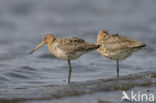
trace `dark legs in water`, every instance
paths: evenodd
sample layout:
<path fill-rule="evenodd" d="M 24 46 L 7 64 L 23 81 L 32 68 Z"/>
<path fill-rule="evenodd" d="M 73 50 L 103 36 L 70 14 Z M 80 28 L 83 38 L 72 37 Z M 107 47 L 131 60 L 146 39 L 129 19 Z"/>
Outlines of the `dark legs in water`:
<path fill-rule="evenodd" d="M 117 79 L 119 76 L 119 61 L 117 59 Z"/>
<path fill-rule="evenodd" d="M 68 60 L 69 69 L 68 80 L 69 85 L 70 83 L 71 74 L 72 70 L 70 60 Z M 117 59 L 117 79 L 119 76 L 119 61 Z"/>
<path fill-rule="evenodd" d="M 69 85 L 70 83 L 71 74 L 72 70 L 70 60 L 68 60 L 69 69 L 68 80 Z"/>

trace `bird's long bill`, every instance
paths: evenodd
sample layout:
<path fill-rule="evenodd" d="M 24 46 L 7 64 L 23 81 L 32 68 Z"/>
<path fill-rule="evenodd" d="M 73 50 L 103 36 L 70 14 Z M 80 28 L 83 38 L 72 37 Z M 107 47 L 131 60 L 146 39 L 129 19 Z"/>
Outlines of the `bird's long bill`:
<path fill-rule="evenodd" d="M 45 42 L 43 40 L 42 43 L 41 43 L 28 54 L 30 55 L 35 51 L 45 44 Z"/>

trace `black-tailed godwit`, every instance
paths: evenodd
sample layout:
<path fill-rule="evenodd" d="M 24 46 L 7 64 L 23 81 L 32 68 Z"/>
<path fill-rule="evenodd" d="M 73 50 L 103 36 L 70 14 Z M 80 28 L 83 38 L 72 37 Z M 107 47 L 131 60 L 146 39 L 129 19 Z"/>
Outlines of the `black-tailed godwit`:
<path fill-rule="evenodd" d="M 119 61 L 122 60 L 126 59 L 128 57 L 134 52 L 138 51 L 144 48 L 145 46 L 146 45 L 137 40 L 132 39 L 122 36 L 118 35 L 120 34 L 111 35 L 105 30 L 100 30 L 100 31 L 97 38 L 97 45 L 101 45 L 101 46 L 98 50 L 101 55 L 107 58 L 112 60 L 116 60 L 117 62 L 117 77 L 119 77 Z"/>
<path fill-rule="evenodd" d="M 78 58 L 83 54 L 87 52 L 92 51 L 99 48 L 101 46 L 85 42 L 84 40 L 74 37 L 64 38 L 56 38 L 51 34 L 46 34 L 41 44 L 39 44 L 32 52 L 28 53 L 31 54 L 45 44 L 49 45 L 48 46 L 48 48 L 51 54 L 60 59 L 66 60 L 68 61 L 69 69 L 68 79 L 68 83 L 70 83 L 71 74 L 72 70 L 70 60 L 73 60 Z"/>

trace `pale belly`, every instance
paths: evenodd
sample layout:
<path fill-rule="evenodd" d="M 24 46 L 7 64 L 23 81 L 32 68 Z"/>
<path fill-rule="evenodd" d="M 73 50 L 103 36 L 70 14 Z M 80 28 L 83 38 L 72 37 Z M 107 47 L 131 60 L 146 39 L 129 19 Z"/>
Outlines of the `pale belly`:
<path fill-rule="evenodd" d="M 70 53 L 67 51 L 62 50 L 55 47 L 51 47 L 53 48 L 48 48 L 51 54 L 60 59 L 67 60 L 73 60 L 78 58 L 83 54 L 85 53 L 80 51 L 74 52 L 70 52 Z"/>
<path fill-rule="evenodd" d="M 78 52 L 68 53 L 64 51 L 58 49 L 55 53 L 52 53 L 53 55 L 60 59 L 67 60 L 73 60 L 79 58 L 83 53 L 82 52 Z"/>
<path fill-rule="evenodd" d="M 102 55 L 107 58 L 113 60 L 123 60 L 130 56 L 131 54 L 132 56 L 133 51 L 129 50 L 125 51 L 116 51 L 112 52 L 104 50 L 98 50 L 101 54 Z"/>

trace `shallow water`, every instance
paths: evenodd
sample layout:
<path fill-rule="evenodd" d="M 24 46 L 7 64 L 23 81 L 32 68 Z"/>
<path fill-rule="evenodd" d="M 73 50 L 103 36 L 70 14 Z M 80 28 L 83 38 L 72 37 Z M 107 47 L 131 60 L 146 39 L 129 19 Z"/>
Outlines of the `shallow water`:
<path fill-rule="evenodd" d="M 102 92 L 103 96 L 105 93 L 108 94 L 100 98 L 102 99 L 117 102 L 121 101 L 122 93 L 120 93 L 124 90 L 125 91 L 132 89 L 130 90 L 132 91 L 134 87 L 139 86 L 135 89 L 135 93 L 137 91 L 145 93 L 145 89 L 146 90 L 149 90 L 147 92 L 153 90 L 151 93 L 153 93 L 154 96 L 156 94 L 155 90 L 156 78 L 156 71 L 152 71 L 148 73 L 146 72 L 142 73 L 133 75 L 123 76 L 118 79 L 103 79 L 93 80 L 85 82 L 78 82 L 72 83 L 69 85 L 55 85 L 29 86 L 20 86 L 17 88 L 8 88 L 5 90 L 1 91 L 1 100 L 0 98 L 1 101 L 6 103 L 7 102 L 14 101 L 14 103 L 21 102 L 27 100 L 34 100 L 36 101 L 30 101 L 25 103 L 37 102 L 36 100 L 47 100 L 45 101 L 41 101 L 41 103 L 50 102 L 54 100 L 59 101 L 59 98 L 61 103 L 63 97 L 71 97 L 71 99 L 65 99 L 65 101 L 69 101 L 70 102 L 74 101 L 73 95 L 74 96 L 79 96 L 74 98 L 76 98 L 82 99 L 81 98 L 81 97 L 84 98 L 87 96 L 80 96 L 87 94 L 87 95 L 91 94 L 90 97 L 89 101 L 90 100 L 95 100 L 93 103 L 97 102 L 98 100 L 99 95 L 96 95 L 97 92 Z M 110 98 L 105 98 L 109 93 L 109 95 L 113 94 L 112 99 Z M 118 97 L 117 101 L 115 101 L 114 97 L 116 98 Z M 117 93 L 120 94 L 116 97 L 115 95 L 117 95 Z M 136 89 L 138 88 L 142 88 L 144 89 Z M 94 96 L 94 94 L 96 96 L 96 100 Z M 87 100 L 83 102 L 87 103 Z M 50 99 L 48 102 L 47 99 Z M 146 89 L 149 88 L 150 90 Z M 94 99 L 92 98 L 91 97 L 94 97 Z"/>
<path fill-rule="evenodd" d="M 81 38 L 92 43 L 96 43 L 97 32 L 101 29 L 107 29 L 111 33 L 119 33 L 119 34 L 140 40 L 147 45 L 146 49 L 135 54 L 120 63 L 120 76 L 126 76 L 130 74 L 140 75 L 148 73 L 155 72 L 156 65 L 155 61 L 156 51 L 156 35 L 155 37 L 156 29 L 156 12 L 155 14 L 156 6 L 156 1 L 148 0 L 130 0 L 132 1 L 124 0 L 104 0 L 106 1 L 98 0 L 81 0 L 77 1 L 69 0 L 64 1 L 58 0 L 40 0 L 36 1 L 30 0 L 0 0 L 0 48 L 1 46 L 0 55 L 0 100 L 4 99 L 7 100 L 12 99 L 16 100 L 21 98 L 32 99 L 50 98 L 53 93 L 52 90 L 48 91 L 49 87 L 53 90 L 57 86 L 63 88 L 68 87 L 67 81 L 68 71 L 67 61 L 60 60 L 50 55 L 46 46 L 42 47 L 32 55 L 27 55 L 31 50 L 42 41 L 45 33 L 53 33 L 57 37 L 65 37 L 72 36 Z M 116 62 L 114 61 L 108 60 L 96 52 L 98 51 L 94 51 L 80 57 L 78 60 L 71 61 L 73 69 L 71 81 L 75 84 L 75 88 L 79 87 L 79 82 L 87 86 L 88 81 L 97 82 L 99 83 L 99 79 L 110 80 L 108 79 L 116 77 L 116 69 L 115 71 Z M 115 95 L 116 90 L 109 93 Z M 80 88 L 78 92 L 82 91 L 84 90 Z M 77 94 L 72 92 L 71 96 Z M 95 90 L 100 87 L 95 86 Z M 137 81 L 140 83 L 143 81 L 139 80 Z M 156 89 L 153 85 L 152 89 Z M 101 90 L 93 92 L 101 92 Z"/>

